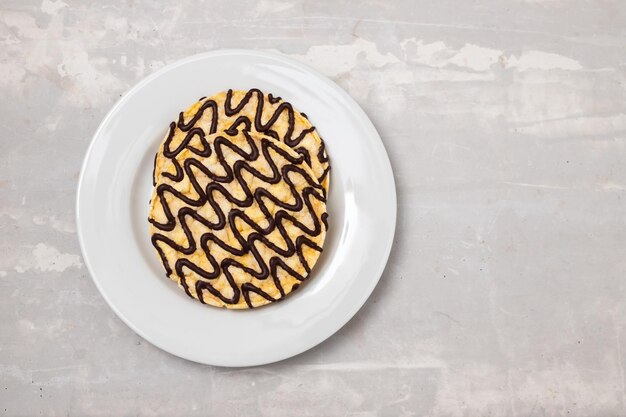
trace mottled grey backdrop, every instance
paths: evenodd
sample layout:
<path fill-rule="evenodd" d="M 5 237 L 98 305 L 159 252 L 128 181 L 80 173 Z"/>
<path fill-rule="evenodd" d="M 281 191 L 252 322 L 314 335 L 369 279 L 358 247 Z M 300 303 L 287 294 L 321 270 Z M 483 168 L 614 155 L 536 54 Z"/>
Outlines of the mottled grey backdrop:
<path fill-rule="evenodd" d="M 34 2 L 1 0 L 0 11 L 0 415 L 80 415 L 351 416 L 626 415 L 624 363 L 626 359 L 626 3 L 622 1 L 545 0 L 319 1 L 264 0 L 220 3 L 185 0 L 171 2 L 46 0 Z M 114 102 L 140 79 L 168 63 L 191 54 L 226 47 L 278 50 L 309 64 L 335 80 L 363 106 L 382 135 L 394 168 L 400 206 L 395 244 L 386 272 L 369 302 L 345 328 L 317 348 L 280 364 L 241 370 L 202 366 L 173 357 L 142 341 L 113 314 L 95 288 L 81 259 L 74 221 L 75 188 L 83 155 L 97 126 Z"/>

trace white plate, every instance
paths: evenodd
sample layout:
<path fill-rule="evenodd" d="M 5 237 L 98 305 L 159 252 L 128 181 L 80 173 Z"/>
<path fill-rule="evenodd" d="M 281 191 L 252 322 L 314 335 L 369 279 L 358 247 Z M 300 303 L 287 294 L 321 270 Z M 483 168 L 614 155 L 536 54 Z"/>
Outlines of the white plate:
<path fill-rule="evenodd" d="M 396 218 L 396 193 L 391 166 L 380 138 L 367 116 L 351 98 L 333 82 L 306 66 L 282 55 L 240 50 L 222 50 L 190 57 L 166 67 L 140 82 L 113 107 L 96 132 L 85 158 L 78 187 L 77 204 L 78 233 L 85 261 L 96 285 L 110 306 L 123 321 L 146 340 L 172 354 L 200 363 L 225 366 L 252 366 L 282 360 L 307 350 L 325 340 L 339 329 L 359 310 L 373 290 L 383 271 L 392 245 Z M 169 123 L 198 98 L 231 88 L 248 89 L 253 87 L 280 96 L 308 115 L 325 141 L 332 166 L 328 207 L 330 227 L 322 254 L 307 283 L 282 302 L 250 311 L 234 311 L 206 306 L 188 297 L 168 279 L 151 245 L 147 217 L 154 155 Z"/>

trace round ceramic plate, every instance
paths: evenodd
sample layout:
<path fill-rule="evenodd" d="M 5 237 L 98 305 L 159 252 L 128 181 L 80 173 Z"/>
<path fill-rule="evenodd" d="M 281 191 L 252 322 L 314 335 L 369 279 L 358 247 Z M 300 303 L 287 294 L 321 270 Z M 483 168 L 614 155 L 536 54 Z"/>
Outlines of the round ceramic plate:
<path fill-rule="evenodd" d="M 190 57 L 166 67 L 140 82 L 113 107 L 96 132 L 84 161 L 77 193 L 77 225 L 83 255 L 94 282 L 110 306 L 123 321 L 146 340 L 172 354 L 200 363 L 225 366 L 252 366 L 282 360 L 307 350 L 325 340 L 339 329 L 359 310 L 373 290 L 383 271 L 392 245 L 396 218 L 396 193 L 391 166 L 380 138 L 369 119 L 356 103 L 334 83 L 310 68 L 282 55 L 240 50 L 222 50 Z M 188 297 L 166 275 L 150 242 L 148 214 L 154 156 L 170 122 L 184 109 L 201 97 L 232 88 L 246 90 L 253 87 L 278 95 L 308 115 L 325 141 L 332 166 L 328 209 L 330 226 L 323 253 L 304 286 L 281 302 L 253 310 L 235 311 L 206 306 Z"/>

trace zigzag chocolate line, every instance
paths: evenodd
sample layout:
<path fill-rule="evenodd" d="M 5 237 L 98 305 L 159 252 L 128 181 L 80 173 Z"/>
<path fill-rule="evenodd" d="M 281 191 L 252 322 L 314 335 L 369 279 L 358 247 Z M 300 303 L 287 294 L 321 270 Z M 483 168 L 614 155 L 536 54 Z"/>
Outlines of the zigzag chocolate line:
<path fill-rule="evenodd" d="M 170 184 L 162 184 L 157 187 L 157 194 L 167 220 L 164 224 L 148 219 L 159 230 L 170 231 L 174 229 L 178 219 L 187 239 L 187 246 L 179 245 L 160 233 L 152 235 L 152 242 L 160 256 L 168 276 L 173 272 L 158 242 L 162 242 L 185 255 L 193 254 L 198 248 L 185 218 L 191 217 L 212 231 L 226 227 L 226 216 L 213 197 L 213 192 L 218 191 L 229 201 L 241 207 L 248 207 L 256 201 L 269 225 L 263 229 L 239 209 L 232 209 L 228 215 L 228 223 L 241 248 L 230 246 L 210 232 L 203 234 L 200 239 L 200 245 L 214 271 L 205 271 L 187 259 L 177 259 L 174 267 L 187 294 L 191 295 L 183 273 L 186 268 L 209 280 L 224 274 L 233 291 L 233 297 L 226 298 L 208 282 L 200 280 L 196 282 L 196 292 L 202 303 L 202 290 L 206 290 L 225 303 L 237 304 L 242 293 L 247 304 L 253 307 L 248 293 L 253 292 L 271 301 L 277 301 L 252 283 L 241 287 L 241 294 L 229 270 L 230 266 L 240 268 L 258 279 L 266 279 L 270 274 L 282 298 L 285 294 L 277 275 L 278 266 L 300 281 L 305 278 L 289 267 L 278 257 L 271 257 L 268 268 L 253 242 L 260 241 L 279 255 L 287 257 L 297 254 L 307 273 L 311 271 L 302 252 L 304 245 L 321 252 L 322 248 L 303 235 L 298 237 L 294 244 L 283 226 L 283 221 L 287 220 L 308 235 L 317 236 L 322 230 L 322 224 L 327 229 L 327 213 L 322 213 L 320 222 L 315 213 L 310 198 L 325 202 L 325 197 L 318 192 L 324 190 L 305 171 L 294 165 L 302 162 L 302 157 L 295 158 L 267 139 L 261 140 L 261 153 L 271 167 L 272 175 L 264 175 L 244 162 L 257 160 L 260 156 L 255 141 L 244 131 L 250 150 L 249 154 L 224 137 L 218 136 L 213 143 L 219 162 L 225 170 L 225 175 L 215 175 L 197 159 L 190 157 L 184 161 L 182 169 L 189 179 L 198 197 L 194 199 L 178 192 Z M 286 203 L 272 195 L 267 189 L 258 187 L 253 194 L 241 174 L 242 169 L 250 172 L 253 176 L 271 184 L 279 183 L 282 179 L 288 184 L 295 203 Z M 247 267 L 231 258 L 224 259 L 219 265 L 208 249 L 208 241 L 214 242 L 224 250 L 236 256 L 251 253 L 260 267 L 260 271 Z M 209 202 L 219 219 L 212 223 L 189 207 L 184 207 L 174 216 L 165 197 L 165 193 L 169 193 L 192 207 L 199 207 Z M 264 202 L 265 197 L 280 207 L 292 211 L 298 211 L 306 207 L 313 220 L 314 228 L 308 228 L 283 209 L 272 216 Z M 228 183 L 236 179 L 245 193 L 245 199 L 238 199 L 227 192 L 222 183 Z M 301 198 L 289 176 L 289 172 L 299 172 L 309 185 L 303 189 Z M 245 159 L 235 162 L 231 170 L 223 155 L 223 145 L 229 148 Z M 238 217 L 255 230 L 246 240 L 234 224 Z M 286 246 L 285 250 L 271 242 L 266 236 L 274 230 L 278 230 Z M 293 165 L 284 165 L 280 170 L 269 153 L 270 147 Z M 195 168 L 213 180 L 205 189 L 200 186 L 194 174 Z M 208 143 L 204 142 L 203 156 L 210 156 L 212 151 Z"/>
<path fill-rule="evenodd" d="M 254 96 L 256 100 L 256 108 L 253 122 L 245 115 L 240 116 L 224 131 L 230 134 L 235 133 L 242 124 L 245 130 L 250 131 L 254 122 L 254 128 L 258 131 L 277 140 L 282 141 L 288 146 L 305 156 L 305 162 L 311 167 L 311 156 L 306 148 L 297 147 L 307 135 L 317 130 L 312 126 L 301 131 L 297 137 L 292 138 L 295 126 L 295 110 L 289 102 L 282 102 L 281 97 L 275 97 L 271 94 L 267 95 L 268 100 L 272 105 L 281 102 L 267 122 L 263 123 L 262 119 L 264 106 L 264 93 L 258 89 L 254 88 L 248 91 L 239 103 L 233 106 L 233 90 L 228 90 L 224 104 L 224 114 L 229 117 L 234 116 L 245 108 Z M 183 172 L 179 164 L 176 160 L 176 156 L 187 147 L 193 136 L 193 127 L 208 109 L 212 112 L 209 134 L 216 134 L 219 112 L 219 104 L 210 98 L 204 102 L 198 110 L 186 123 L 182 111 L 179 115 L 178 122 L 171 124 L 164 146 L 163 155 L 173 161 L 176 169 L 175 174 L 163 173 L 163 175 L 175 181 L 182 179 Z M 272 127 L 282 116 L 286 114 L 288 125 L 287 131 L 282 139 Z M 184 132 L 189 132 L 181 144 L 173 150 L 169 150 L 176 128 Z M 320 149 L 315 156 L 321 163 L 327 163 L 328 159 L 323 141 L 321 141 Z M 321 184 L 330 169 L 329 165 L 318 179 Z M 201 136 L 201 140 L 204 146 L 204 131 Z M 153 184 L 157 183 L 153 173 Z M 305 117 L 304 113 L 299 113 Z"/>
<path fill-rule="evenodd" d="M 296 138 L 292 138 L 295 122 L 295 111 L 290 103 L 284 101 L 275 109 L 274 113 L 264 125 L 262 119 L 264 100 L 264 93 L 258 89 L 251 89 L 245 95 L 239 103 L 233 107 L 232 102 L 233 94 L 233 90 L 228 90 L 224 104 L 226 116 L 232 116 L 240 112 L 248 103 L 254 94 L 257 98 L 257 105 L 254 120 L 254 125 L 256 130 L 274 138 L 280 140 L 277 134 L 271 128 L 285 110 L 287 112 L 288 128 L 286 133 L 282 140 L 287 146 L 291 147 L 304 156 L 307 164 L 311 167 L 311 157 L 308 150 L 302 147 L 296 148 L 308 134 L 316 130 L 314 126 L 303 130 Z M 320 148 L 316 156 L 321 163 L 328 163 L 328 158 L 325 151 L 325 145 L 322 139 Z M 230 128 L 244 122 L 250 131 L 251 122 L 246 116 L 239 116 Z M 330 164 L 325 169 L 322 175 L 318 178 L 318 182 L 322 183 L 330 171 Z M 272 100 L 273 96 L 269 93 L 268 100 L 273 104 L 280 102 L 280 98 Z M 299 113 L 303 116 L 308 119 L 304 113 Z"/>

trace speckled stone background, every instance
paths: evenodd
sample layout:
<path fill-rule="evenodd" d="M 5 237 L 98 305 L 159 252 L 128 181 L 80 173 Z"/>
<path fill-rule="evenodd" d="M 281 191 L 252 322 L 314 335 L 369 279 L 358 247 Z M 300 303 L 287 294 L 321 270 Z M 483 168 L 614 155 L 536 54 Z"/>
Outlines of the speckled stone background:
<path fill-rule="evenodd" d="M 626 2 L 620 1 L 555 0 L 315 1 L 266 0 L 217 3 L 185 0 L 172 2 L 45 0 L 38 2 L 0 1 L 0 415 L 395 416 L 601 416 L 626 415 L 624 363 L 626 359 Z M 82 262 L 74 221 L 75 191 L 82 157 L 97 126 L 114 102 L 137 81 L 166 64 L 194 53 L 225 47 L 277 50 L 308 63 L 334 79 L 362 105 L 380 131 L 395 170 L 399 203 L 396 242 L 386 271 L 369 302 L 345 328 L 314 350 L 277 364 L 249 369 L 223 369 L 189 363 L 156 349 L 129 330 L 102 300 Z"/>

